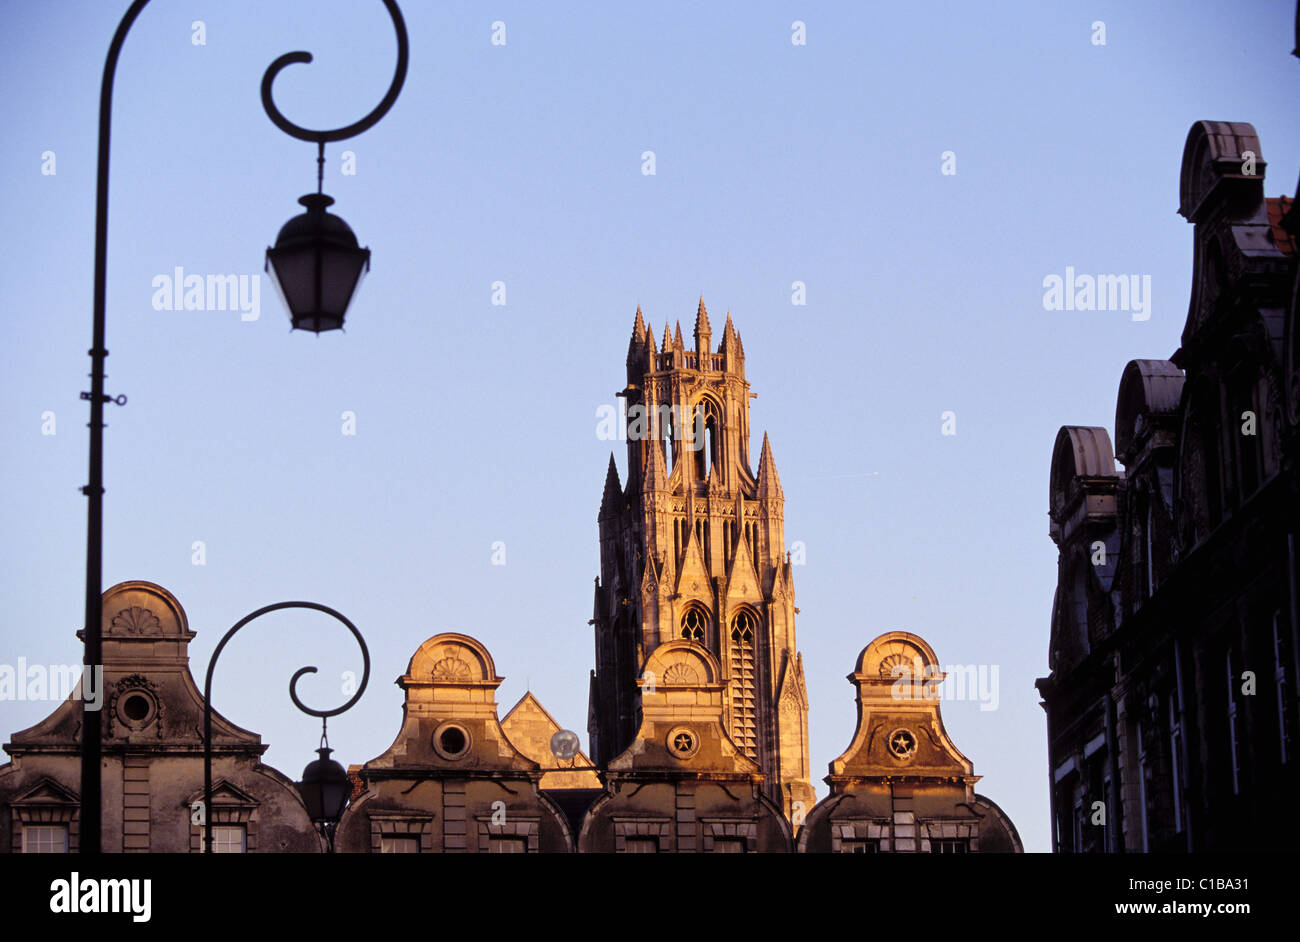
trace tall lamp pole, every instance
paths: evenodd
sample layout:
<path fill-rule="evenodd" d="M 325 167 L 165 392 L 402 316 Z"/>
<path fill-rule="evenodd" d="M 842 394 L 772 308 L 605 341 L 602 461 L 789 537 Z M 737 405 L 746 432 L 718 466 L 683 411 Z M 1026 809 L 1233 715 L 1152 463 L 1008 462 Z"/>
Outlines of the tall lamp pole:
<path fill-rule="evenodd" d="M 341 328 L 348 304 L 369 262 L 369 250 L 361 249 L 345 221 L 325 211 L 333 200 L 321 192 L 325 144 L 358 135 L 378 122 L 394 104 L 404 82 L 408 63 L 408 41 L 404 21 L 395 0 L 383 0 L 397 33 L 398 55 L 394 77 L 384 98 L 375 109 L 354 124 L 328 131 L 308 130 L 290 122 L 274 104 L 271 89 L 275 76 L 290 64 L 312 62 L 312 54 L 298 50 L 279 57 L 266 69 L 261 86 L 262 105 L 273 123 L 291 137 L 318 144 L 318 192 L 300 199 L 308 211 L 285 224 L 273 249 L 268 249 L 266 268 L 288 306 L 293 328 L 317 332 Z M 112 91 L 118 59 L 127 33 L 149 0 L 134 0 L 119 24 L 110 45 L 102 77 L 99 115 L 93 318 L 90 391 L 80 395 L 90 402 L 89 483 L 81 489 L 88 499 L 84 666 L 92 669 L 102 667 L 103 421 L 105 403 L 126 404 L 126 396 L 110 397 L 104 393 L 106 271 Z M 102 829 L 101 801 L 102 717 L 83 699 L 81 770 L 80 850 L 94 855 L 101 851 Z"/>

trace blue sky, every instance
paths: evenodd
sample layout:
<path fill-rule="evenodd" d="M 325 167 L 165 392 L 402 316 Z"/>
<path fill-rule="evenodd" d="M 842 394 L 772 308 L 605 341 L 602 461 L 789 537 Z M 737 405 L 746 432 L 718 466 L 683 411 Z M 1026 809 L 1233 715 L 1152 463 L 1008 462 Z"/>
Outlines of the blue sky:
<path fill-rule="evenodd" d="M 125 44 L 115 94 L 108 284 L 108 391 L 131 400 L 107 413 L 104 585 L 144 578 L 173 590 L 197 631 L 190 665 L 200 679 L 219 635 L 251 609 L 297 597 L 334 605 L 356 622 L 371 644 L 373 684 L 359 705 L 330 725 L 340 760 L 360 763 L 386 749 L 400 724 L 400 692 L 392 683 L 423 639 L 449 629 L 481 638 L 506 680 L 498 694 L 502 715 L 528 688 L 584 741 L 599 503 L 611 443 L 596 437 L 597 409 L 615 402 L 636 304 L 658 331 L 679 318 L 687 335 L 702 292 L 718 335 L 728 309 L 744 336 L 756 449 L 768 430 L 786 497 L 786 536 L 808 552 L 795 577 L 816 779 L 850 741 L 855 719 L 849 673 L 862 646 L 889 629 L 919 633 L 947 664 L 998 665 L 999 708 L 945 701 L 946 726 L 1033 851 L 1049 849 L 1045 723 L 1032 682 L 1044 674 L 1056 555 L 1047 533 L 1048 466 L 1060 424 L 1112 424 L 1118 381 L 1126 361 L 1176 350 L 1190 290 L 1191 227 L 1176 214 L 1182 142 L 1196 119 L 1252 121 L 1261 136 L 1268 195 L 1292 194 L 1300 159 L 1293 3 L 709 4 L 406 4 L 411 72 L 392 113 L 364 136 L 329 147 L 325 188 L 374 258 L 342 334 L 291 334 L 276 295 L 264 283 L 257 321 L 230 311 L 156 311 L 151 303 L 157 274 L 259 274 L 265 248 L 315 182 L 314 147 L 282 135 L 263 114 L 257 92 L 265 66 L 290 49 L 316 55 L 277 80 L 277 101 L 291 120 L 313 127 L 349 124 L 382 98 L 395 61 L 391 26 L 380 3 L 154 2 Z M 0 57 L 7 145 L 0 153 L 5 299 L 0 360 L 0 663 L 76 663 L 84 590 L 85 377 L 90 336 L 96 115 L 103 58 L 125 1 L 0 7 Z M 266 760 L 296 778 L 319 732 L 287 699 L 288 676 L 305 663 L 322 669 L 301 687 L 309 704 L 342 703 L 334 678 L 360 664 L 348 634 L 325 619 L 285 613 L 245 628 L 218 666 L 215 706 L 271 744 Z M 1044 311 L 1042 279 L 1066 270 L 1151 276 L 1150 320 L 1121 311 Z M 52 704 L 2 702 L 0 736 L 40 721 Z M 791 304 L 791 282 L 805 282 L 807 305 Z M 793 21 L 806 22 L 806 46 L 791 44 Z M 955 412 L 957 435 L 941 435 L 943 412 Z M 493 21 L 506 23 L 506 45 L 491 44 Z M 493 542 L 505 542 L 506 566 L 492 566 Z M 356 175 L 341 174 L 343 150 L 355 153 Z M 506 305 L 491 304 L 494 281 L 506 283 Z M 206 544 L 206 565 L 192 565 L 193 542 Z M 355 413 L 356 435 L 342 435 L 342 413 Z M 656 174 L 641 173 L 645 150 L 655 151 Z M 939 172 L 950 149 L 957 174 Z"/>

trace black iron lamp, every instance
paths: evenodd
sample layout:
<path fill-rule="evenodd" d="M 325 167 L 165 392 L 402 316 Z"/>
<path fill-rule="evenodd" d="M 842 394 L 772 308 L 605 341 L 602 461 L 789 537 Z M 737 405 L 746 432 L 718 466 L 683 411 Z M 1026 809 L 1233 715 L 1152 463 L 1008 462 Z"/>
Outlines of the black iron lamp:
<path fill-rule="evenodd" d="M 332 853 L 334 832 L 348 802 L 353 786 L 344 769 L 338 762 L 330 758 L 331 751 L 323 731 L 320 747 L 317 751 L 319 758 L 308 764 L 296 786 L 312 821 L 322 830 L 327 839 Z"/>
<path fill-rule="evenodd" d="M 361 279 L 370 268 L 370 249 L 361 247 L 346 221 L 326 210 L 335 201 L 329 196 L 319 192 L 301 197 L 298 201 L 307 211 L 291 219 L 280 229 L 275 246 L 267 249 L 265 268 L 289 312 L 292 327 L 318 333 L 342 328 L 348 307 Z"/>
<path fill-rule="evenodd" d="M 392 107 L 404 82 L 408 63 L 408 44 L 405 25 L 395 0 L 383 0 L 397 32 L 398 58 L 393 80 L 384 98 L 374 110 L 353 124 L 332 130 L 315 130 L 302 127 L 287 119 L 274 103 L 272 88 L 275 77 L 288 65 L 313 61 L 310 52 L 290 52 L 276 59 L 264 73 L 261 91 L 263 106 L 273 124 L 292 137 L 317 144 L 318 190 L 299 199 L 306 212 L 289 220 L 280 231 L 274 247 L 267 250 L 265 268 L 289 311 L 292 327 L 318 333 L 343 328 L 345 314 L 362 276 L 369 270 L 370 249 L 360 247 L 350 227 L 340 218 L 325 211 L 335 201 L 322 192 L 326 143 L 349 139 L 373 126 Z"/>

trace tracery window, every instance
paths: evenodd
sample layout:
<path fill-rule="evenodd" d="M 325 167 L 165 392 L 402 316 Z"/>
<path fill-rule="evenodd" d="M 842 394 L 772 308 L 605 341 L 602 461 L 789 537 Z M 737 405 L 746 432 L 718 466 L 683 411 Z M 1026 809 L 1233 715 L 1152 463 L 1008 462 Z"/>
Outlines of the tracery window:
<path fill-rule="evenodd" d="M 708 619 L 704 611 L 697 606 L 691 606 L 682 617 L 681 628 L 681 637 L 686 640 L 704 644 L 707 635 Z"/>

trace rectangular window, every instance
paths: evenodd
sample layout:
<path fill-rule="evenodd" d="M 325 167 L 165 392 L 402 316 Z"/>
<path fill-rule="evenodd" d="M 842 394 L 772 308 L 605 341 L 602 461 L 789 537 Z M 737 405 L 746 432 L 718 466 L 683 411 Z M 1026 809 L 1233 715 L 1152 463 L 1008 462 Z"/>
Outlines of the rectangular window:
<path fill-rule="evenodd" d="M 728 837 L 715 837 L 713 841 L 713 853 L 733 853 L 737 854 L 746 852 L 746 843 L 744 838 L 727 836 Z"/>
<path fill-rule="evenodd" d="M 959 854 L 970 853 L 969 839 L 931 839 L 931 853 Z"/>
<path fill-rule="evenodd" d="M 1239 794 L 1239 773 L 1237 729 L 1236 678 L 1233 661 L 1233 653 L 1230 648 L 1226 653 L 1227 691 L 1228 699 L 1227 714 L 1229 741 L 1229 756 L 1230 762 L 1232 791 L 1234 795 Z"/>
<path fill-rule="evenodd" d="M 504 836 L 489 836 L 488 852 L 498 854 L 519 854 L 527 852 L 527 841 L 526 837 Z"/>
<path fill-rule="evenodd" d="M 1110 842 L 1110 833 L 1111 820 L 1110 816 L 1112 805 L 1111 800 L 1112 780 L 1108 771 L 1103 779 L 1102 792 L 1100 798 L 1104 803 L 1106 811 L 1105 823 L 1102 830 L 1103 840 L 1102 852 L 1109 853 L 1111 849 Z"/>
<path fill-rule="evenodd" d="M 1259 456 L 1259 423 L 1254 404 L 1253 377 L 1243 370 L 1230 379 L 1229 400 L 1231 410 L 1228 429 L 1230 437 L 1234 440 L 1237 462 L 1237 481 L 1239 503 L 1247 500 L 1258 487 L 1260 463 Z"/>
<path fill-rule="evenodd" d="M 1292 752 L 1290 713 L 1288 698 L 1287 667 L 1289 656 L 1286 643 L 1286 634 L 1282 626 L 1280 610 L 1274 612 L 1272 623 L 1275 664 L 1275 685 L 1279 732 L 1280 762 L 1286 765 Z"/>
<path fill-rule="evenodd" d="M 415 835 L 382 835 L 380 843 L 380 853 L 420 853 L 420 848 L 419 836 Z"/>
<path fill-rule="evenodd" d="M 239 854 L 246 853 L 246 831 L 244 825 L 214 825 L 212 829 L 213 835 L 213 853 L 228 853 Z"/>
<path fill-rule="evenodd" d="M 1175 833 L 1181 833 L 1183 829 L 1183 812 L 1181 796 L 1183 757 L 1183 742 L 1180 717 L 1177 707 L 1177 691 L 1170 693 L 1169 700 L 1170 734 L 1170 755 L 1173 821 Z"/>
<path fill-rule="evenodd" d="M 1148 797 L 1148 781 L 1149 773 L 1143 737 L 1142 724 L 1138 720 L 1136 728 L 1139 798 L 1139 822 L 1141 830 L 1141 849 L 1143 853 L 1149 852 L 1147 807 Z"/>
<path fill-rule="evenodd" d="M 1156 587 L 1155 582 L 1154 550 L 1155 542 L 1153 532 L 1154 522 L 1153 501 L 1149 498 L 1146 509 L 1146 515 L 1144 528 L 1145 534 L 1146 578 L 1145 593 L 1148 598 L 1154 593 Z"/>
<path fill-rule="evenodd" d="M 68 841 L 68 825 L 63 824 L 24 825 L 22 830 L 23 848 L 23 853 L 42 853 L 65 854 L 69 852 Z"/>
<path fill-rule="evenodd" d="M 840 841 L 841 853 L 864 854 L 872 854 L 879 853 L 879 841 L 871 839 L 845 839 Z"/>
<path fill-rule="evenodd" d="M 625 853 L 658 853 L 659 849 L 658 838 L 651 836 L 630 836 L 625 839 Z"/>

